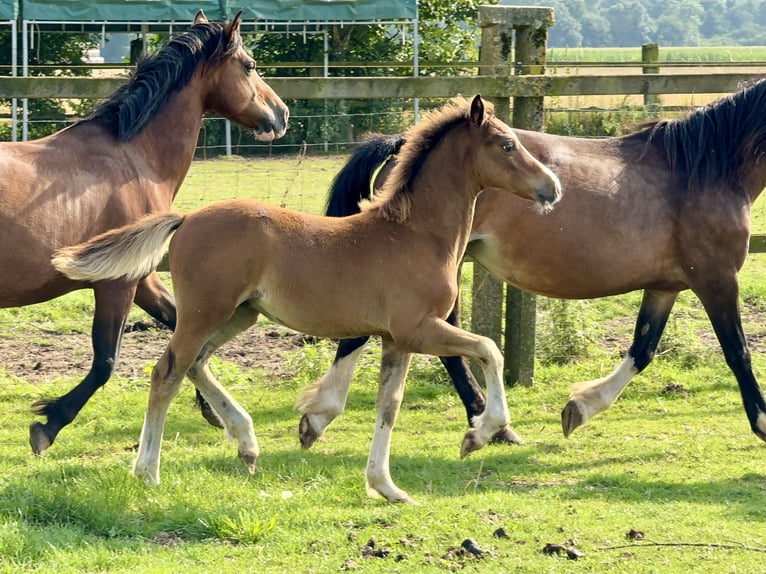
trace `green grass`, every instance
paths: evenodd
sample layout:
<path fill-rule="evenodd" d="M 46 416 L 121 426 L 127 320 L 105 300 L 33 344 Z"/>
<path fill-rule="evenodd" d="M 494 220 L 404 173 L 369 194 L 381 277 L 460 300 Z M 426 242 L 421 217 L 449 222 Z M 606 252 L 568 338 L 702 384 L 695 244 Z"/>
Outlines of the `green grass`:
<path fill-rule="evenodd" d="M 394 434 L 391 460 L 393 479 L 421 504 L 417 507 L 399 506 L 368 498 L 364 489 L 364 469 L 374 425 L 377 349 L 367 352 L 352 387 L 346 411 L 309 452 L 300 450 L 296 430 L 299 417 L 293 406 L 302 388 L 328 367 L 334 348 L 328 341 L 306 346 L 287 359 L 288 377 L 273 379 L 227 362 L 213 365 L 222 382 L 253 416 L 261 451 L 257 473 L 250 477 L 237 459 L 236 448 L 192 409 L 192 391 L 187 385 L 170 408 L 163 447 L 162 484 L 153 488 L 129 475 L 147 399 L 147 377 L 115 376 L 91 401 L 42 459 L 31 456 L 27 443 L 28 405 L 42 396 L 56 396 L 70 389 L 85 373 L 75 373 L 50 383 L 36 384 L 3 375 L 0 384 L 0 573 L 160 572 L 387 572 L 619 572 L 623 573 L 762 572 L 766 542 L 766 475 L 763 470 L 763 444 L 749 432 L 733 376 L 725 365 L 697 300 L 688 293 L 681 297 L 668 330 L 667 351 L 628 387 L 616 405 L 564 440 L 559 429 L 559 414 L 572 383 L 606 375 L 615 365 L 629 340 L 640 294 L 571 303 L 587 347 L 564 365 L 539 357 L 534 387 L 508 390 L 513 426 L 528 442 L 520 447 L 491 446 L 461 461 L 458 448 L 466 427 L 464 412 L 436 359 L 418 359 L 409 378 L 403 408 Z M 290 158 L 286 162 L 229 160 L 195 163 L 175 205 L 181 209 L 230 196 L 251 195 L 315 213 L 342 158 Z M 42 305 L 0 311 L 0 336 L 55 343 L 56 331 L 89 332 L 91 296 L 83 291 Z M 761 333 L 766 297 L 763 255 L 750 256 L 742 273 L 744 319 L 748 333 Z M 564 544 L 585 554 L 575 561 L 542 553 L 547 543 Z M 455 550 L 465 538 L 472 538 L 487 553 L 480 559 Z M 541 300 L 541 337 L 559 337 L 546 329 L 546 304 Z M 766 374 L 763 352 L 754 354 L 756 374 Z M 764 232 L 764 211 L 757 203 L 753 219 Z M 644 532 L 644 540 L 627 540 L 629 530 Z M 380 557 L 366 549 L 373 538 Z M 492 535 L 501 527 L 508 538 Z"/>
<path fill-rule="evenodd" d="M 660 46 L 660 61 L 667 62 L 721 62 L 725 63 L 746 62 L 766 62 L 766 47 L 762 46 L 700 47 L 672 47 Z M 613 48 L 549 48 L 547 52 L 547 59 L 549 63 L 566 62 L 597 63 L 612 62 L 641 62 L 641 46 L 635 47 Z"/>
<path fill-rule="evenodd" d="M 253 415 L 262 453 L 257 474 L 249 477 L 236 459 L 236 450 L 190 408 L 191 390 L 185 388 L 170 410 L 163 453 L 163 484 L 152 489 L 128 474 L 146 400 L 144 382 L 115 378 L 97 395 L 44 459 L 31 457 L 25 444 L 26 406 L 40 391 L 25 382 L 4 381 L 0 400 L 6 414 L 0 433 L 0 572 L 204 572 L 214 568 L 220 572 L 336 572 L 354 563 L 364 572 L 439 572 L 462 569 L 472 572 L 759 572 L 764 555 L 738 546 L 762 547 L 765 533 L 766 482 L 761 457 L 764 448 L 748 431 L 731 376 L 716 356 L 690 372 L 662 359 L 630 386 L 617 405 L 566 440 L 559 435 L 558 413 L 572 381 L 598 375 L 602 367 L 588 362 L 565 368 L 539 368 L 536 386 L 508 392 L 514 426 L 529 442 L 517 448 L 492 446 L 461 462 L 457 452 L 465 425 L 461 406 L 446 386 L 431 381 L 442 377 L 434 361 L 422 361 L 410 380 L 393 442 L 392 470 L 395 480 L 422 504 L 416 507 L 393 506 L 365 496 L 362 474 L 374 421 L 375 377 L 365 369 L 354 384 L 346 411 L 312 450 L 301 451 L 296 436 L 297 414 L 291 408 L 301 386 L 291 381 L 272 382 L 255 374 L 224 369 L 223 381 Z M 585 553 L 576 563 L 541 553 L 546 543 L 566 544 Z M 481 560 L 449 550 L 470 537 L 489 553 Z M 680 546 L 616 548 L 632 544 L 625 536 L 632 529 L 644 532 L 644 542 L 674 543 Z M 372 538 L 392 551 L 387 558 L 364 557 L 364 546 Z M 304 351 L 330 359 L 330 345 Z M 669 381 L 684 386 L 685 392 L 662 393 Z M 724 544 L 734 548 L 682 546 L 689 544 Z M 74 379 L 56 384 L 58 391 L 67 389 Z M 492 536 L 501 527 L 509 538 Z"/>

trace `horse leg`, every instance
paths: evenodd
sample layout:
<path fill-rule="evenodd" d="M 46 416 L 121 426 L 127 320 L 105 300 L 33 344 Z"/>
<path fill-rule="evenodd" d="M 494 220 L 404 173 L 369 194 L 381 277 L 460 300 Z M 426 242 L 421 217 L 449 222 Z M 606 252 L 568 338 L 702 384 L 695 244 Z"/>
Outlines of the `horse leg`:
<path fill-rule="evenodd" d="M 29 432 L 30 446 L 35 454 L 42 456 L 53 443 L 61 429 L 71 423 L 96 390 L 106 383 L 116 367 L 122 335 L 136 288 L 136 282 L 112 281 L 94 284 L 95 310 L 91 336 L 94 354 L 90 370 L 84 379 L 73 389 L 63 396 L 53 399 L 41 399 L 30 405 L 35 414 L 48 417 L 45 424 L 35 421 L 30 425 Z"/>
<path fill-rule="evenodd" d="M 378 394 L 376 402 L 376 424 L 366 470 L 366 490 L 370 496 L 381 496 L 390 502 L 415 503 L 406 492 L 398 488 L 391 478 L 389 466 L 391 435 L 402 402 L 405 379 L 411 362 L 412 355 L 398 350 L 390 339 L 383 338 L 382 355 Z"/>
<path fill-rule="evenodd" d="M 656 349 L 672 308 L 678 296 L 678 292 L 645 290 L 635 325 L 633 342 L 624 360 L 612 373 L 605 377 L 591 381 L 577 383 L 572 387 L 570 397 L 561 414 L 563 434 L 566 438 L 579 426 L 595 415 L 609 408 L 636 374 L 644 370 L 653 359 Z"/>
<path fill-rule="evenodd" d="M 194 314 L 190 314 L 183 328 L 175 331 L 164 353 L 153 369 L 148 405 L 141 433 L 138 452 L 133 468 L 133 475 L 143 477 L 148 483 L 159 484 L 160 479 L 159 472 L 161 446 L 165 420 L 170 402 L 178 392 L 185 375 L 189 373 L 195 384 L 200 384 L 204 393 L 210 387 L 220 386 L 214 381 L 207 381 L 206 362 L 212 352 L 228 339 L 218 334 L 226 331 L 228 322 L 236 323 L 240 315 L 236 311 L 231 317 L 227 317 L 225 309 L 221 308 L 217 322 L 213 309 L 208 308 L 204 318 Z M 232 398 L 231 409 L 223 408 L 219 411 L 227 424 L 236 432 L 238 427 L 233 420 L 232 412 L 245 412 Z M 257 447 L 250 422 L 250 451 L 248 455 L 254 461 L 257 457 Z M 216 399 L 220 396 L 211 390 L 210 399 Z M 201 366 L 194 363 L 201 362 Z M 249 415 L 244 414 L 249 420 Z"/>
<path fill-rule="evenodd" d="M 725 360 L 737 379 L 745 410 L 752 432 L 762 440 L 766 441 L 766 403 L 761 389 L 752 371 L 751 358 L 744 333 L 738 304 L 739 294 L 737 277 L 734 275 L 716 282 L 708 282 L 701 286 L 692 285 L 691 288 L 700 299 L 709 317 L 724 354 Z"/>
<path fill-rule="evenodd" d="M 361 337 L 352 339 L 344 339 L 339 342 L 333 362 L 329 370 L 323 377 L 306 388 L 296 403 L 302 414 L 298 432 L 302 448 L 307 449 L 319 438 L 330 423 L 341 414 L 344 409 L 354 368 L 359 356 L 370 337 Z"/>
<path fill-rule="evenodd" d="M 151 274 L 139 282 L 134 302 L 151 316 L 171 330 L 175 330 L 176 320 L 176 314 L 175 301 L 162 282 L 156 272 L 152 272 Z M 199 390 L 195 388 L 195 403 L 200 409 L 202 415 L 209 424 L 218 428 L 224 428 L 223 423 L 213 409 L 202 396 Z"/>
<path fill-rule="evenodd" d="M 260 451 L 254 433 L 252 418 L 220 384 L 215 378 L 209 366 L 209 360 L 213 353 L 225 343 L 252 326 L 258 318 L 258 312 L 245 304 L 238 307 L 231 319 L 217 330 L 205 344 L 187 373 L 192 382 L 216 413 L 220 413 L 227 435 L 239 442 L 238 456 L 251 474 L 255 473 L 255 465 Z"/>
<path fill-rule="evenodd" d="M 471 371 L 465 359 L 459 356 L 440 356 L 440 360 L 447 371 L 453 385 L 465 407 L 468 420 L 470 426 L 473 418 L 483 412 L 486 405 L 486 399 L 481 387 Z M 506 426 L 493 437 L 491 442 L 495 443 L 518 444 L 524 444 L 524 440 L 512 430 L 510 426 Z M 446 320 L 451 325 L 460 327 L 458 298 L 455 305 Z"/>
<path fill-rule="evenodd" d="M 458 355 L 478 360 L 484 372 L 487 390 L 487 405 L 483 412 L 472 419 L 472 427 L 465 435 L 461 449 L 461 456 L 464 457 L 487 444 L 496 434 L 509 424 L 509 413 L 506 400 L 502 375 L 503 358 L 496 344 L 489 338 L 473 334 L 453 326 L 439 318 L 424 319 L 416 328 L 403 329 L 393 338 L 399 345 L 415 352 L 441 356 L 451 356 Z"/>

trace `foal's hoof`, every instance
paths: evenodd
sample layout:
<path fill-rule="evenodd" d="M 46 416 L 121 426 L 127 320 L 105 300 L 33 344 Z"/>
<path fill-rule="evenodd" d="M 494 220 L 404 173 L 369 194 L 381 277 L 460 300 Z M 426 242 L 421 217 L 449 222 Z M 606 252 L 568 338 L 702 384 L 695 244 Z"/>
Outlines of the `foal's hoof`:
<path fill-rule="evenodd" d="M 205 402 L 200 405 L 200 411 L 204 419 L 212 426 L 218 428 L 224 429 L 225 426 L 220 418 L 213 408 L 211 407 L 209 403 Z"/>
<path fill-rule="evenodd" d="M 44 455 L 47 450 L 51 445 L 53 441 L 47 434 L 45 431 L 44 425 L 37 421 L 35 421 L 29 425 L 29 442 L 34 454 L 40 456 Z"/>
<path fill-rule="evenodd" d="M 256 455 L 240 452 L 239 451 L 238 455 L 240 459 L 247 469 L 249 474 L 252 475 L 255 473 L 257 456 Z"/>
<path fill-rule="evenodd" d="M 479 434 L 479 430 L 475 428 L 472 428 L 465 434 L 460 453 L 461 459 L 464 458 L 473 452 L 481 449 L 485 443 L 480 440 Z"/>
<path fill-rule="evenodd" d="M 561 416 L 562 428 L 564 436 L 567 437 L 578 427 L 582 425 L 586 420 L 581 410 L 577 401 L 570 399 L 567 403 L 562 411 Z"/>
<path fill-rule="evenodd" d="M 520 445 L 525 443 L 524 439 L 512 430 L 510 426 L 506 425 L 491 438 L 490 443 L 493 444 L 515 444 Z"/>
<path fill-rule="evenodd" d="M 303 414 L 300 421 L 298 430 L 300 442 L 303 449 L 309 449 L 314 443 L 321 435 L 321 434 L 315 431 L 310 422 L 307 414 Z"/>

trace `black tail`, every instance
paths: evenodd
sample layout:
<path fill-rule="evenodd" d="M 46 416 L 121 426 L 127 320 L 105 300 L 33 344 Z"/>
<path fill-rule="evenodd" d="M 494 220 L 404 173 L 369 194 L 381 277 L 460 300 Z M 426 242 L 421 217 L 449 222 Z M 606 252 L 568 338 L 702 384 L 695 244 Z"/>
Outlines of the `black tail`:
<path fill-rule="evenodd" d="M 360 145 L 356 147 L 349 160 L 333 179 L 325 209 L 325 215 L 336 217 L 348 216 L 359 212 L 359 202 L 364 199 L 371 199 L 373 192 L 371 188 L 371 182 L 374 172 L 389 158 L 396 155 L 405 141 L 403 135 L 368 134 Z"/>

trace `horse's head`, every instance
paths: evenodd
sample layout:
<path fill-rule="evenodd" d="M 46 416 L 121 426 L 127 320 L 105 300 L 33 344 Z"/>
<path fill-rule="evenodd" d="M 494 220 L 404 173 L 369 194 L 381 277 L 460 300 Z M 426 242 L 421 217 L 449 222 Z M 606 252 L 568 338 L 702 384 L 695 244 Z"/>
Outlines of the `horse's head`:
<path fill-rule="evenodd" d="M 241 11 L 223 27 L 222 40 L 223 48 L 221 57 L 209 62 L 204 71 L 203 77 L 207 87 L 206 108 L 243 126 L 254 130 L 258 139 L 264 141 L 270 141 L 283 136 L 287 129 L 289 110 L 282 100 L 258 74 L 255 60 L 247 53 L 242 44 L 240 33 Z M 208 23 L 205 15 L 200 11 L 194 21 L 195 25 Z"/>
<path fill-rule="evenodd" d="M 482 189 L 491 188 L 512 193 L 535 202 L 542 212 L 548 212 L 561 197 L 561 187 L 558 177 L 526 149 L 511 128 L 487 110 L 481 97 L 477 95 L 472 101 L 470 111 L 471 129 L 478 137 L 478 145 L 475 159 Z"/>

